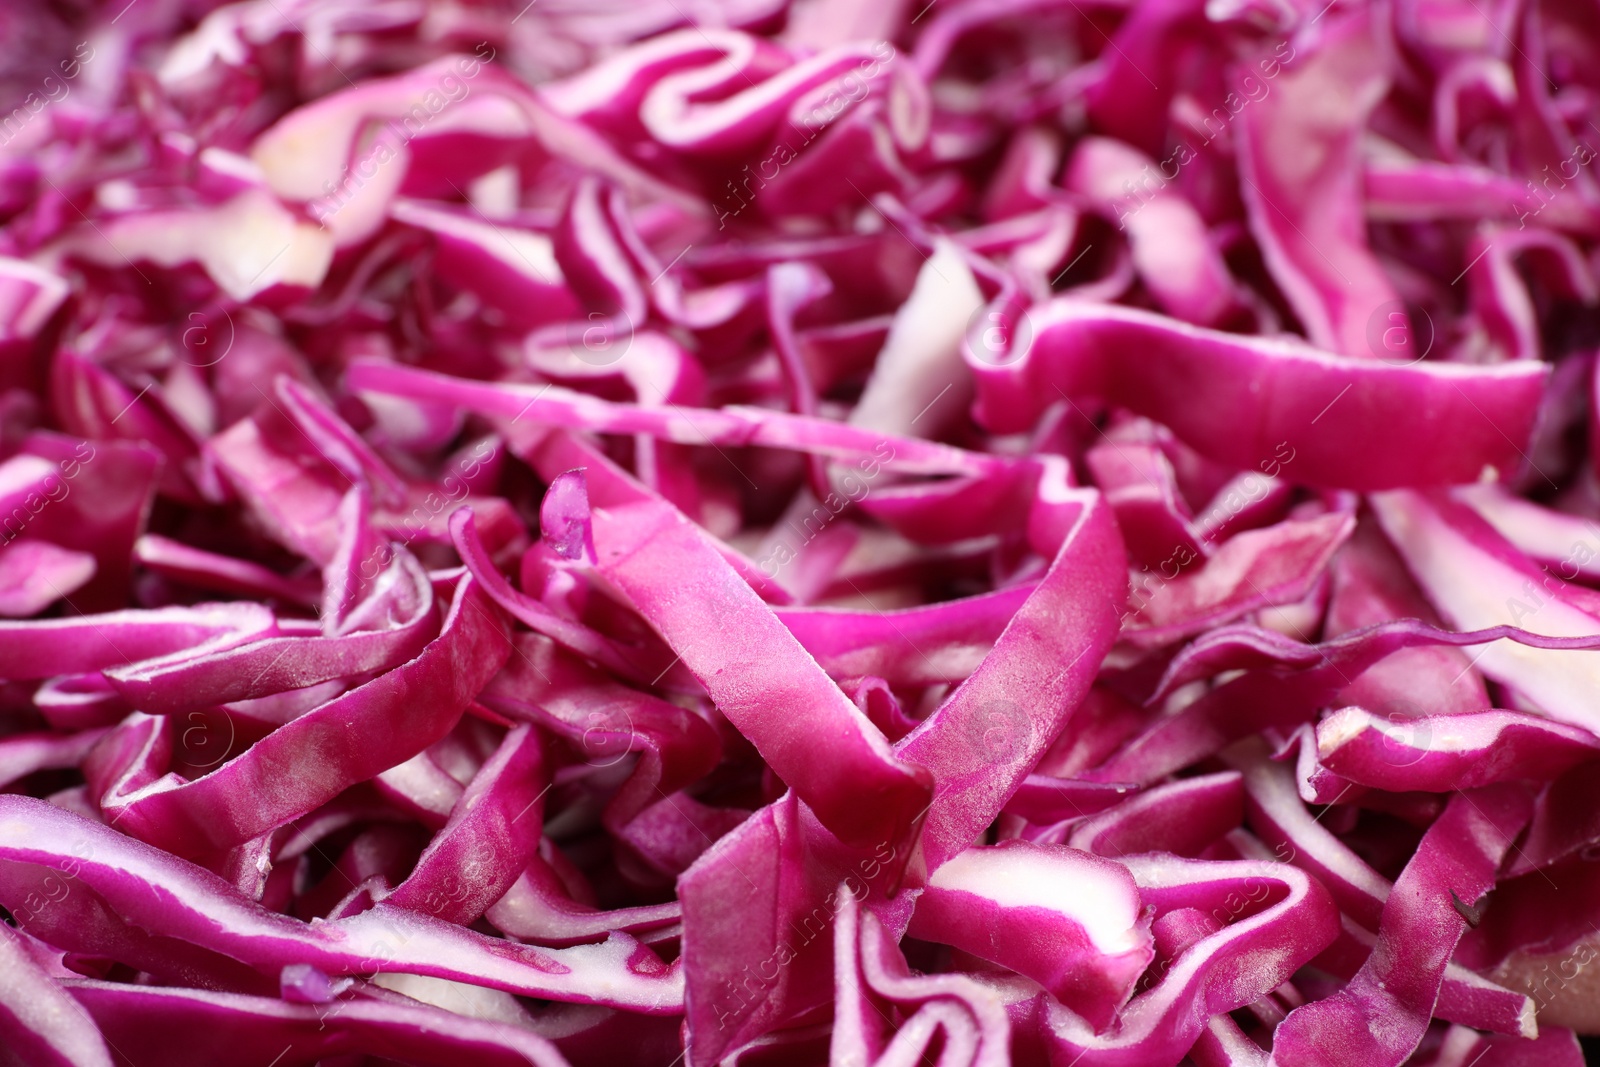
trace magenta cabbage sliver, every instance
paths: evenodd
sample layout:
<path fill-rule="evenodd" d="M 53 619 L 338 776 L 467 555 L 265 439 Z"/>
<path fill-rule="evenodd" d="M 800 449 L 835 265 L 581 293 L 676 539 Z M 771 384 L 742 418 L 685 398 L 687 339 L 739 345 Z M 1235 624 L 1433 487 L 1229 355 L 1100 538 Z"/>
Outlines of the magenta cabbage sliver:
<path fill-rule="evenodd" d="M 1584 3 L 967 0 L 741 0 L 350 5 L 339 0 L 82 1 L 0 13 L 0 1060 L 64 1067 L 237 1063 L 268 1067 L 470 1063 L 653 1067 L 1576 1067 L 1600 1018 L 1600 26 Z"/>

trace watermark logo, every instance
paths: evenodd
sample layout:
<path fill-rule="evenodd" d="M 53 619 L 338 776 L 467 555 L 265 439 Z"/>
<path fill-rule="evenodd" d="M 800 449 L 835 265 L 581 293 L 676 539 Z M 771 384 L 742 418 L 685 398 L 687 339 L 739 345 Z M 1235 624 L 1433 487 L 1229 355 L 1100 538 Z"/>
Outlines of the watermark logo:
<path fill-rule="evenodd" d="M 183 362 L 198 369 L 216 365 L 230 353 L 236 340 L 236 329 L 230 314 L 225 308 L 207 312 L 191 312 L 188 317 L 189 325 L 182 331 L 177 356 Z"/>
<path fill-rule="evenodd" d="M 540 344 L 564 348 L 586 365 L 597 368 L 609 367 L 620 363 L 630 349 L 635 335 L 633 321 L 625 314 L 606 316 L 599 312 L 591 312 L 586 319 L 573 321 L 545 331 L 539 340 Z"/>
<path fill-rule="evenodd" d="M 1392 703 L 1385 716 L 1386 722 L 1381 728 L 1380 758 L 1393 767 L 1407 767 L 1418 763 L 1430 753 L 1433 739 L 1433 730 L 1424 710 L 1412 702 L 1402 699 Z"/>
<path fill-rule="evenodd" d="M 1004 366 L 1014 362 L 1031 347 L 1033 339 L 1032 323 L 1025 306 L 1014 300 L 997 299 L 978 308 L 968 320 L 965 336 L 965 347 L 978 362 L 991 366 Z"/>
<path fill-rule="evenodd" d="M 585 726 L 580 738 L 580 745 L 590 767 L 600 769 L 616 766 L 628 757 L 634 746 L 635 728 L 630 712 L 624 707 L 608 713 L 597 710 L 588 711 L 584 719 Z"/>
<path fill-rule="evenodd" d="M 189 767 L 204 770 L 217 766 L 227 758 L 237 736 L 235 724 L 230 714 L 220 707 L 201 711 L 191 711 L 186 717 L 187 724 L 179 734 L 178 758 Z"/>
<path fill-rule="evenodd" d="M 999 697 L 985 700 L 958 722 L 960 732 L 965 735 L 969 751 L 981 754 L 986 763 L 1007 763 L 1025 759 L 1031 751 L 1037 728 L 1033 716 L 1018 702 L 1009 698 Z"/>
<path fill-rule="evenodd" d="M 1401 300 L 1391 300 L 1376 307 L 1367 321 L 1365 334 L 1367 345 L 1371 353 L 1387 364 L 1399 367 L 1409 366 L 1419 362 L 1428 355 L 1436 339 L 1436 331 L 1432 318 L 1425 310 L 1419 309 L 1415 316 L 1408 316 L 1406 306 Z"/>

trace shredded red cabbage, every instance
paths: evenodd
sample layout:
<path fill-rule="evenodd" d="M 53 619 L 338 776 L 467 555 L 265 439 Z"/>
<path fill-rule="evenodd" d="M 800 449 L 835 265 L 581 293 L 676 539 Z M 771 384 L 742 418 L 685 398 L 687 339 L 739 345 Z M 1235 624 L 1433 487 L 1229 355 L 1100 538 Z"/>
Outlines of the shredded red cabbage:
<path fill-rule="evenodd" d="M 1600 176 L 1600 6 L 1592 0 L 488 0 L 65 0 L 0 9 L 0 1061 L 34 1067 L 501 1065 L 548 1067 L 1573 1067 L 1600 1028 Z"/>

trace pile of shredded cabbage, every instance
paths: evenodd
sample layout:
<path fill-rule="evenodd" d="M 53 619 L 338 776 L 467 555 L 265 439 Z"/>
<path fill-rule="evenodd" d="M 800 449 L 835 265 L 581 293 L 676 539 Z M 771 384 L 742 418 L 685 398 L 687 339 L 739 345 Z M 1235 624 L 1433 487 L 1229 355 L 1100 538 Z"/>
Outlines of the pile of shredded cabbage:
<path fill-rule="evenodd" d="M 0 1063 L 81 1067 L 449 1065 L 829 1067 L 1575 1067 L 1600 1020 L 1600 12 L 1591 0 L 174 0 L 58 0 L 0 10 Z"/>

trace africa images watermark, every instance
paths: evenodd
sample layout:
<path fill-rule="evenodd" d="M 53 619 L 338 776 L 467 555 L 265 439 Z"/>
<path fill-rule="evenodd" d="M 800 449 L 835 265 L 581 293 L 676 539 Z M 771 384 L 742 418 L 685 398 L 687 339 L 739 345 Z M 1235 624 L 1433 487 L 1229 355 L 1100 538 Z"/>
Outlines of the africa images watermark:
<path fill-rule="evenodd" d="M 1541 1011 L 1559 996 L 1568 984 L 1574 981 L 1600 954 L 1592 940 L 1582 940 L 1557 962 L 1557 969 L 1553 974 L 1548 960 L 1542 963 L 1537 973 L 1524 979 L 1524 986 Z"/>
<path fill-rule="evenodd" d="M 791 162 L 841 115 L 869 94 L 871 82 L 897 54 L 892 44 L 880 40 L 871 47 L 872 57 L 862 60 L 857 69 L 844 74 L 806 117 L 806 129 L 797 131 L 799 138 L 781 138 L 764 159 L 756 163 L 756 173 L 752 174 L 750 164 L 744 165 L 742 178 L 728 179 L 727 190 L 737 202 L 737 206 L 725 207 L 727 200 L 716 205 L 719 231 L 725 227 L 729 219 L 736 218 L 754 199 L 755 194 L 776 178 L 781 169 Z"/>
<path fill-rule="evenodd" d="M 769 577 L 775 577 L 781 568 L 796 558 L 798 551 L 813 540 L 851 503 L 859 502 L 870 493 L 872 480 L 880 473 L 883 464 L 894 460 L 895 448 L 884 440 L 876 446 L 872 455 L 862 458 L 855 469 L 848 470 L 838 479 L 837 488 L 827 494 L 796 526 L 792 519 L 789 524 L 800 536 L 798 545 L 791 546 L 787 539 L 780 539 L 758 562 L 760 569 Z"/>
<path fill-rule="evenodd" d="M 96 455 L 93 445 L 83 440 L 75 447 L 73 455 L 54 464 L 57 469 L 45 477 L 34 490 L 27 492 L 9 514 L 0 516 L 0 545 L 7 544 L 21 535 L 31 521 L 49 505 L 66 499 L 71 493 L 71 482 Z"/>
<path fill-rule="evenodd" d="M 1553 573 L 1549 565 L 1538 564 L 1544 576 L 1538 580 L 1545 596 L 1541 597 L 1532 577 L 1525 579 L 1520 591 L 1528 603 L 1514 596 L 1507 597 L 1505 606 L 1512 626 L 1524 627 L 1524 620 L 1538 613 L 1547 604 L 1562 597 L 1562 583 L 1573 581 L 1583 573 L 1583 567 L 1600 555 L 1600 529 L 1587 522 L 1584 529 L 1595 539 L 1580 536 L 1570 547 L 1567 557 L 1558 563 L 1560 574 Z"/>
<path fill-rule="evenodd" d="M 398 531 L 390 530 L 388 538 L 382 539 L 362 561 L 357 572 L 363 580 L 372 581 L 393 561 L 392 538 L 407 546 L 433 529 L 451 506 L 465 499 L 471 493 L 471 484 L 485 465 L 494 461 L 499 447 L 498 440 L 486 438 L 476 444 L 468 456 L 460 458 L 451 472 L 443 476 L 437 486 L 444 492 L 430 492 L 403 517 Z"/>
<path fill-rule="evenodd" d="M 1205 135 L 1200 145 L 1208 145 L 1224 133 L 1237 115 L 1252 103 L 1260 103 L 1269 95 L 1271 82 L 1295 57 L 1295 49 L 1285 40 L 1279 43 L 1272 56 L 1258 60 L 1255 66 L 1261 77 L 1246 74 L 1235 91 L 1228 91 L 1220 105 L 1199 121 Z M 1127 221 L 1177 178 L 1181 169 L 1198 156 L 1198 149 L 1186 140 L 1180 140 L 1176 148 L 1153 169 L 1148 165 L 1141 171 L 1138 181 L 1130 178 L 1123 183 L 1126 195 L 1116 201 L 1118 227 L 1125 228 Z"/>
<path fill-rule="evenodd" d="M 495 59 L 496 49 L 484 42 L 475 49 L 476 58 L 462 57 L 456 61 L 453 73 L 447 72 L 402 115 L 385 123 L 356 161 L 348 165 L 339 181 L 330 180 L 324 183 L 324 195 L 308 203 L 307 210 L 324 229 L 328 221 L 350 202 L 377 174 L 380 168 L 398 157 L 402 149 L 421 133 L 444 111 L 468 97 L 471 90 L 468 80 L 477 76 L 485 64 Z"/>
<path fill-rule="evenodd" d="M 780 941 L 771 953 L 752 968 L 748 964 L 741 968 L 741 976 L 730 980 L 732 995 L 723 997 L 717 1010 L 719 1030 L 738 1014 L 768 1000 L 782 971 L 817 939 L 827 936 L 845 903 L 846 894 L 863 904 L 871 897 L 880 875 L 905 858 L 893 842 L 879 842 L 869 855 L 858 856 L 854 868 L 811 911 L 788 921 L 791 937 Z M 1005 697 L 993 697 L 967 706 L 943 727 L 961 736 L 964 748 L 981 766 L 1000 761 L 1016 762 L 1041 749 L 1041 732 L 1033 714 L 1019 702 Z M 929 808 L 953 785 L 949 780 L 938 788 Z M 912 823 L 917 824 L 927 811 L 926 807 Z"/>
<path fill-rule="evenodd" d="M 1526 202 L 1532 201 L 1537 205 L 1520 211 L 1518 215 L 1518 229 L 1525 229 L 1529 220 L 1541 213 L 1547 205 L 1555 199 L 1557 192 L 1566 188 L 1568 182 L 1576 179 L 1582 167 L 1587 166 L 1595 157 L 1595 152 L 1587 142 L 1578 142 L 1569 156 L 1555 165 L 1558 173 L 1552 175 L 1549 164 L 1543 168 L 1544 179 L 1537 186 L 1533 180 L 1527 182 L 1528 196 Z M 1571 165 L 1571 173 L 1566 169 Z"/>
<path fill-rule="evenodd" d="M 78 883 L 83 864 L 92 861 L 95 851 L 91 842 L 79 838 L 70 848 L 71 858 L 59 862 L 59 867 L 54 863 L 41 864 L 41 875 L 35 884 L 35 888 L 26 895 L 19 904 L 9 909 L 17 925 L 25 927 L 50 909 L 52 905 L 63 902 L 71 895 L 73 887 Z"/>
<path fill-rule="evenodd" d="M 1258 463 L 1260 473 L 1253 471 L 1216 501 L 1196 526 L 1207 531 L 1200 540 L 1210 543 L 1226 523 L 1242 512 L 1246 506 L 1260 502 L 1267 494 L 1281 471 L 1296 458 L 1297 452 L 1286 440 L 1275 446 L 1274 455 Z M 1167 559 L 1160 563 L 1155 574 L 1145 565 L 1133 581 L 1127 606 L 1120 617 L 1122 622 L 1143 610 L 1188 565 L 1198 558 L 1197 552 L 1187 544 L 1177 546 Z"/>
<path fill-rule="evenodd" d="M 756 965 L 754 975 L 748 963 L 742 968 L 744 978 L 734 980 L 732 996 L 723 1000 L 723 1005 L 717 1009 L 719 1029 L 726 1029 L 728 1023 L 735 1015 L 769 999 L 772 987 L 785 967 L 792 963 L 807 946 L 830 931 L 846 899 L 837 888 L 827 894 L 822 904 L 790 924 L 797 936 L 794 941 L 781 940 L 776 949 Z M 870 893 L 872 883 L 897 857 L 897 848 L 886 842 L 878 845 L 871 856 L 860 859 L 857 864 L 859 876 L 853 871 L 841 880 L 842 887 L 858 901 L 864 901 Z"/>
<path fill-rule="evenodd" d="M 0 119 L 0 146 L 8 144 L 26 128 L 32 120 L 50 106 L 66 99 L 71 93 L 70 83 L 79 76 L 84 65 L 94 58 L 96 50 L 85 40 L 76 47 L 71 58 L 61 60 L 58 65 L 60 77 L 53 73 L 45 75 L 38 91 L 30 92 L 19 106 Z"/>

